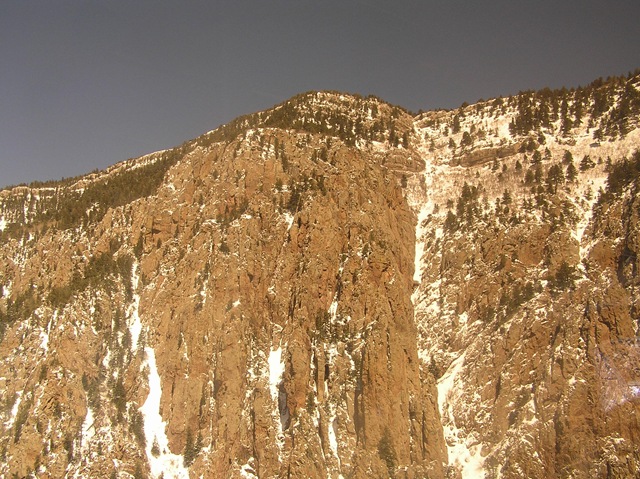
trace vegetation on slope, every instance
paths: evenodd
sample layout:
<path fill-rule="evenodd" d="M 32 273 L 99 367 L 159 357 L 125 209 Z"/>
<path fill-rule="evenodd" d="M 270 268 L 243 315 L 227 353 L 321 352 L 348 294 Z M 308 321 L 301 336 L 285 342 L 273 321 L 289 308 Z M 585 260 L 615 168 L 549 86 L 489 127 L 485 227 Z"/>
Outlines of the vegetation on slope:
<path fill-rule="evenodd" d="M 553 123 L 559 120 L 561 132 L 567 135 L 573 127 L 581 125 L 585 120 L 589 122 L 588 127 L 594 129 L 593 136 L 597 141 L 607 138 L 623 137 L 630 131 L 632 119 L 640 114 L 640 71 L 636 71 L 625 77 L 616 77 L 605 80 L 601 78 L 584 87 L 569 90 L 565 88 L 553 90 L 547 88 L 537 91 L 522 92 L 510 98 L 509 103 L 517 108 L 517 113 L 510 126 L 511 134 L 527 135 L 543 129 L 549 129 Z"/>
<path fill-rule="evenodd" d="M 35 214 L 28 219 L 24 217 L 19 221 L 9 223 L 4 231 L 0 232 L 0 243 L 10 238 L 20 238 L 28 234 L 42 234 L 49 226 L 61 230 L 84 226 L 100 221 L 109 209 L 128 204 L 138 199 L 154 194 L 162 182 L 167 171 L 184 153 L 184 146 L 161 153 L 159 160 L 133 168 L 126 168 L 122 171 L 106 175 L 93 181 L 89 180 L 83 188 L 76 188 L 66 180 L 58 182 L 48 182 L 47 187 L 53 194 L 47 195 L 48 191 L 42 191 L 37 202 L 27 189 L 23 195 L 9 197 L 4 204 L 4 208 L 18 212 L 35 209 Z"/>

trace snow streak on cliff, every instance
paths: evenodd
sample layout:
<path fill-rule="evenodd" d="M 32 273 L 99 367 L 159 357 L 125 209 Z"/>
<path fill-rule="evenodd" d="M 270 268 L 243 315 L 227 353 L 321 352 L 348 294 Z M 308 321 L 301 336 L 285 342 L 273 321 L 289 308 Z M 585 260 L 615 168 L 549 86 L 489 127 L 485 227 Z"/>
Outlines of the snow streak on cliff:
<path fill-rule="evenodd" d="M 2 190 L 0 199 L 0 475 L 26 477 L 268 478 L 272 477 L 355 478 L 637 477 L 640 461 L 636 415 L 640 412 L 638 256 L 640 215 L 640 93 L 637 76 L 604 80 L 573 90 L 543 90 L 415 116 L 376 98 L 321 91 L 299 95 L 269 110 L 242 117 L 174 149 L 151 154 L 84 177 Z"/>

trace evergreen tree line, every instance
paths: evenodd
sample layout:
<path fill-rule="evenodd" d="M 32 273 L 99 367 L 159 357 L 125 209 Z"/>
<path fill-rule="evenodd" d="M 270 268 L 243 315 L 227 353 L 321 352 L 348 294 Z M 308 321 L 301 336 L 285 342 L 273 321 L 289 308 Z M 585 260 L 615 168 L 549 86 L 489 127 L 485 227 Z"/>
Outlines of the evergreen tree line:
<path fill-rule="evenodd" d="M 640 150 L 636 150 L 630 159 L 624 158 L 622 160 L 611 165 L 607 180 L 607 191 L 612 194 L 619 194 L 628 186 L 632 183 L 637 181 L 640 176 Z"/>
<path fill-rule="evenodd" d="M 5 241 L 10 238 L 19 238 L 29 233 L 43 233 L 49 226 L 62 230 L 83 226 L 100 221 L 109 209 L 125 205 L 140 198 L 146 197 L 155 193 L 162 182 L 167 171 L 186 152 L 183 146 L 163 153 L 161 158 L 152 163 L 114 174 L 106 178 L 90 181 L 82 191 L 69 190 L 68 180 L 63 180 L 55 185 L 55 192 L 48 196 L 42 195 L 36 203 L 32 196 L 31 205 L 34 212 L 27 225 L 26 217 L 20 222 L 11 223 L 0 235 L 0 241 Z M 24 210 L 24 204 L 27 200 L 24 196 L 21 203 L 18 198 L 9 206 L 18 211 Z"/>
<path fill-rule="evenodd" d="M 550 129 L 555 121 L 560 120 L 560 132 L 565 135 L 573 128 L 581 125 L 588 118 L 588 128 L 594 128 L 594 139 L 599 140 L 609 137 L 625 136 L 631 129 L 630 120 L 640 114 L 640 91 L 637 87 L 640 80 L 640 70 L 637 70 L 625 77 L 615 77 L 604 80 L 600 78 L 587 86 L 569 90 L 565 88 L 552 90 L 548 88 L 537 91 L 526 91 L 509 98 L 509 106 L 516 108 L 517 113 L 510 126 L 511 134 L 523 136 L 544 129 Z"/>
<path fill-rule="evenodd" d="M 260 128 L 273 128 L 290 129 L 339 138 L 352 147 L 358 140 L 388 142 L 395 146 L 408 146 L 408 131 L 397 122 L 402 113 L 410 114 L 400 106 L 390 106 L 390 115 L 383 115 L 378 106 L 381 101 L 373 96 L 349 95 L 349 98 L 355 100 L 356 105 L 346 104 L 344 108 L 310 108 L 309 105 L 317 94 L 316 92 L 308 92 L 296 96 L 285 102 L 269 110 L 242 116 L 195 140 L 196 145 L 205 147 L 217 142 L 232 141 L 249 129 Z M 372 120 L 364 116 L 370 113 Z"/>

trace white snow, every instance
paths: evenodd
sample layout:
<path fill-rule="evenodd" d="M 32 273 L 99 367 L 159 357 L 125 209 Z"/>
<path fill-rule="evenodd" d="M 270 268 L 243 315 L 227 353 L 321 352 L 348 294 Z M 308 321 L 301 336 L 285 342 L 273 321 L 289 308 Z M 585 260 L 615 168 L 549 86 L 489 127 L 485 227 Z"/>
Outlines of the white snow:
<path fill-rule="evenodd" d="M 258 477 L 255 472 L 255 470 L 253 464 L 255 460 L 252 456 L 247 462 L 247 463 L 241 466 L 240 471 L 240 475 L 242 478 L 249 479 L 258 479 Z"/>
<path fill-rule="evenodd" d="M 288 232 L 291 228 L 293 223 L 294 217 L 290 212 L 285 212 L 283 215 L 288 226 L 287 229 Z"/>
<path fill-rule="evenodd" d="M 276 426 L 276 444 L 278 451 L 279 462 L 283 463 L 284 436 L 281 421 L 279 417 L 279 409 L 278 405 L 279 395 L 279 388 L 285 369 L 285 365 L 282 359 L 282 348 L 281 346 L 274 350 L 270 350 L 268 359 L 269 375 L 269 385 L 271 396 L 273 400 L 272 418 Z"/>
<path fill-rule="evenodd" d="M 208 283 L 209 279 L 207 276 L 203 282 L 202 287 L 199 294 L 200 294 L 202 305 L 203 307 L 206 303 L 207 295 Z"/>
<path fill-rule="evenodd" d="M 188 469 L 183 466 L 183 455 L 174 454 L 170 451 L 165 430 L 166 425 L 160 414 L 160 402 L 162 393 L 160 376 L 157 369 L 154 349 L 150 347 L 145 347 L 146 360 L 142 365 L 148 367 L 149 394 L 144 404 L 140 409 L 144 419 L 144 431 L 146 442 L 146 453 L 153 478 L 176 479 L 189 479 Z M 151 452 L 155 441 L 160 451 L 157 457 Z"/>
<path fill-rule="evenodd" d="M 40 332 L 41 343 L 40 344 L 41 350 L 42 348 L 46 354 L 48 351 L 49 336 L 48 332 L 44 330 Z"/>
<path fill-rule="evenodd" d="M 329 442 L 329 446 L 333 456 L 337 459 L 338 465 L 339 472 L 341 468 L 341 462 L 340 457 L 338 454 L 338 442 L 336 434 L 336 408 L 335 404 L 330 403 L 330 417 L 327 430 L 328 438 Z"/>
<path fill-rule="evenodd" d="M 0 218 L 0 231 L 4 231 L 4 230 L 6 227 L 7 223 L 4 217 L 4 216 Z"/>
<path fill-rule="evenodd" d="M 457 443 L 453 446 L 448 446 L 449 464 L 454 466 L 460 470 L 462 479 L 480 479 L 485 477 L 484 464 L 484 459 L 481 455 L 481 444 L 477 444 L 470 446 L 466 445 L 469 441 Z"/>
<path fill-rule="evenodd" d="M 453 420 L 450 401 L 452 399 L 454 384 L 456 377 L 461 371 L 464 364 L 464 353 L 451 363 L 447 371 L 440 379 L 437 384 L 438 394 L 438 402 L 440 410 L 440 413 L 443 419 Z"/>
<path fill-rule="evenodd" d="M 132 301 L 128 308 L 128 325 L 132 340 L 131 347 L 134 354 L 137 352 L 139 339 L 142 328 L 141 320 L 139 314 L 140 297 L 138 293 L 135 292 L 138 288 L 139 279 L 138 270 L 138 263 L 135 262 L 132 269 L 131 285 L 134 292 Z"/>
<path fill-rule="evenodd" d="M 3 293 L 3 296 L 0 296 L 1 297 L 11 297 L 12 287 L 13 282 L 9 280 L 8 284 L 2 286 Z"/>
<path fill-rule="evenodd" d="M 87 412 L 82 427 L 81 451 L 85 451 L 95 434 L 94 417 L 92 409 L 89 407 L 87 407 Z"/>
<path fill-rule="evenodd" d="M 17 397 L 15 401 L 11 410 L 9 419 L 4 423 L 6 429 L 10 429 L 13 425 L 17 416 L 18 410 L 22 400 L 23 391 L 19 391 L 16 393 Z"/>
<path fill-rule="evenodd" d="M 109 347 L 102 362 L 103 367 L 109 369 L 111 357 L 111 351 Z"/>
<path fill-rule="evenodd" d="M 331 319 L 331 323 L 334 323 L 337 317 L 337 307 L 338 309 L 337 292 L 328 310 Z"/>
<path fill-rule="evenodd" d="M 49 350 L 48 343 L 49 345 L 49 337 L 53 322 L 56 320 L 58 313 L 57 309 L 53 313 L 53 315 L 47 325 L 47 329 L 40 332 L 41 343 L 40 346 L 46 354 Z"/>
<path fill-rule="evenodd" d="M 423 266 L 422 259 L 424 252 L 424 241 L 421 239 L 424 233 L 422 225 L 423 221 L 428 217 L 427 206 L 425 203 L 418 213 L 416 233 L 415 258 L 415 263 L 413 280 L 420 283 L 421 279 Z"/>
<path fill-rule="evenodd" d="M 474 438 L 472 434 L 468 434 L 456 426 L 453 405 L 457 395 L 456 393 L 458 377 L 464 365 L 465 353 L 453 361 L 447 371 L 438 382 L 438 402 L 443 425 L 445 439 L 448 451 L 449 465 L 456 467 L 460 472 L 463 479 L 474 479 L 484 477 L 484 459 L 481 455 L 481 445 Z"/>
<path fill-rule="evenodd" d="M 269 371 L 269 383 L 271 395 L 275 402 L 278 400 L 278 388 L 285 370 L 285 365 L 282 359 L 282 349 L 280 346 L 278 349 L 270 351 L 268 359 Z"/>

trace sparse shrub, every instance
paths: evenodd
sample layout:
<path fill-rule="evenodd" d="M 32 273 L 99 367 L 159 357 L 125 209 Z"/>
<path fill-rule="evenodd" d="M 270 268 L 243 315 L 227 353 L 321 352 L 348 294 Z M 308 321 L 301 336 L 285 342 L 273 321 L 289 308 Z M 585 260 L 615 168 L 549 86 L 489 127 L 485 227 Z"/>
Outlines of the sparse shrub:
<path fill-rule="evenodd" d="M 20 439 L 21 434 L 24 426 L 28 419 L 32 404 L 32 399 L 24 399 L 20 404 L 15 418 L 14 425 L 14 443 L 17 443 Z"/>
<path fill-rule="evenodd" d="M 154 441 L 151 450 L 151 452 L 154 457 L 158 457 L 160 454 L 160 450 L 157 438 L 154 438 Z"/>
<path fill-rule="evenodd" d="M 390 477 L 394 477 L 394 472 L 397 461 L 397 455 L 393 445 L 388 427 L 385 427 L 383 434 L 378 444 L 378 454 L 380 458 L 384 461 L 387 467 Z"/>
<path fill-rule="evenodd" d="M 444 224 L 444 227 L 445 231 L 456 231 L 458 226 L 457 218 L 455 214 L 451 211 L 448 211 L 447 214 Z"/>
<path fill-rule="evenodd" d="M 202 444 L 203 440 L 200 432 L 197 437 L 197 438 L 194 442 L 193 435 L 191 429 L 187 429 L 186 437 L 185 446 L 183 457 L 183 462 L 185 467 L 190 467 L 193 463 L 200 452 L 202 448 Z"/>
<path fill-rule="evenodd" d="M 595 167 L 595 164 L 589 155 L 585 155 L 581 161 L 580 164 L 580 169 L 581 171 L 585 171 L 594 167 Z"/>
<path fill-rule="evenodd" d="M 556 290 L 561 291 L 573 288 L 576 280 L 575 267 L 571 266 L 564 260 L 560 265 L 558 269 L 553 277 L 550 282 L 551 287 Z"/>
<path fill-rule="evenodd" d="M 129 427 L 141 449 L 144 449 L 146 445 L 146 438 L 144 432 L 144 418 L 142 414 L 139 410 L 135 409 L 131 413 L 130 425 Z"/>

